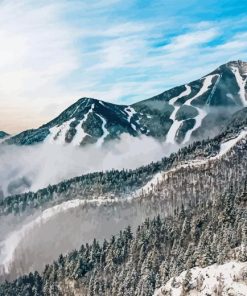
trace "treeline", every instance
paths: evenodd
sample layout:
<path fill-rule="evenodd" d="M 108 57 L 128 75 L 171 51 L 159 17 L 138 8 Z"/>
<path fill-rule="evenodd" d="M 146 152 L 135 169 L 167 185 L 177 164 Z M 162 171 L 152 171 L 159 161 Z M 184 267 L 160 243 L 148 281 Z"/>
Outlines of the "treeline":
<path fill-rule="evenodd" d="M 246 218 L 247 192 L 243 188 L 236 193 L 232 187 L 228 193 L 220 196 L 213 201 L 198 202 L 196 207 L 183 208 L 179 211 L 175 211 L 172 217 L 162 219 L 158 216 L 152 220 L 148 219 L 139 227 L 134 235 L 129 227 L 122 231 L 116 236 L 112 236 L 111 240 L 105 241 L 101 244 L 96 240 L 91 244 L 82 245 L 79 250 L 75 250 L 66 255 L 60 255 L 58 259 L 51 264 L 46 266 L 43 273 L 34 272 L 19 278 L 13 282 L 6 282 L 0 285 L 0 295 L 36 295 L 70 295 L 105 296 L 109 295 L 124 296 L 152 296 L 155 289 L 163 285 L 171 278 L 195 266 L 204 267 L 216 263 L 221 264 L 229 260 L 247 261 L 247 223 Z"/>

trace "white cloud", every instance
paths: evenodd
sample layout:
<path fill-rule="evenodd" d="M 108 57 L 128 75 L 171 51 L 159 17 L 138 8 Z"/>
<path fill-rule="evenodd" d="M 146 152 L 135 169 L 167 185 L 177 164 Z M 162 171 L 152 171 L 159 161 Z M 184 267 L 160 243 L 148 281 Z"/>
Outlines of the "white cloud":
<path fill-rule="evenodd" d="M 170 41 L 172 42 L 163 48 L 168 51 L 172 52 L 190 48 L 192 47 L 201 45 L 210 41 L 214 39 L 218 34 L 217 30 L 213 28 L 212 28 L 205 30 L 201 30 L 184 34 L 182 35 L 177 36 Z"/>
<path fill-rule="evenodd" d="M 112 101 L 129 103 L 152 96 L 171 87 L 197 79 L 221 64 L 231 59 L 243 59 L 247 57 L 246 50 L 246 33 L 237 33 L 239 28 L 243 28 L 245 23 L 241 18 L 236 21 L 226 20 L 216 22 L 202 21 L 195 23 L 185 23 L 179 27 L 176 18 L 157 19 L 134 19 L 126 15 L 119 14 L 120 10 L 113 11 L 115 6 L 122 4 L 120 0 L 102 1 L 54 1 L 50 3 L 46 1 L 20 0 L 18 1 L 5 1 L 0 3 L 0 56 L 5 58 L 0 60 L 0 128 L 9 131 L 22 130 L 27 128 L 36 127 L 52 118 L 79 97 L 90 96 Z M 236 32 L 230 32 L 232 23 L 236 24 Z"/>

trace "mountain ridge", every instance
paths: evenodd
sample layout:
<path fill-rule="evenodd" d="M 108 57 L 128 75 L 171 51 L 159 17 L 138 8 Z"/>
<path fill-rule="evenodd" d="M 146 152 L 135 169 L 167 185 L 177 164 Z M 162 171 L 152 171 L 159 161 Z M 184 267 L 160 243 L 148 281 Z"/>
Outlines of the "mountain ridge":
<path fill-rule="evenodd" d="M 177 143 L 184 144 L 194 140 L 216 135 L 227 119 L 234 111 L 247 105 L 246 87 L 247 73 L 247 63 L 240 61 L 232 61 L 218 67 L 210 73 L 197 80 L 195 80 L 187 84 L 178 86 L 145 100 L 129 105 L 125 105 L 115 104 L 92 98 L 81 98 L 62 112 L 62 113 L 52 120 L 36 129 L 27 130 L 7 140 L 6 143 L 11 144 L 27 145 L 39 143 L 45 141 L 52 143 L 71 144 L 76 146 L 81 145 L 93 144 L 100 146 L 110 140 L 119 139 L 122 133 L 126 133 L 134 137 L 142 135 L 150 136 L 158 140 L 170 143 Z M 212 132 L 208 136 L 208 130 Z"/>
<path fill-rule="evenodd" d="M 4 139 L 4 138 L 9 136 L 9 134 L 3 131 L 0 131 L 0 139 Z"/>

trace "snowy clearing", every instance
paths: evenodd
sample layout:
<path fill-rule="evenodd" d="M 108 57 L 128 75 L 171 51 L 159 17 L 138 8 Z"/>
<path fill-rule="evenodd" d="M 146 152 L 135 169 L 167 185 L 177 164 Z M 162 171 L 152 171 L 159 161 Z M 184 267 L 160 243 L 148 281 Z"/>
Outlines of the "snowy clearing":
<path fill-rule="evenodd" d="M 154 294 L 154 296 L 162 296 L 166 295 L 175 296 L 180 296 L 185 295 L 192 296 L 201 295 L 199 296 L 217 295 L 228 296 L 226 295 L 239 296 L 247 296 L 247 263 L 241 263 L 232 261 L 221 265 L 216 264 L 203 268 L 195 267 L 190 270 L 191 276 L 188 283 L 188 287 L 185 294 L 183 291 L 183 287 L 185 284 L 186 271 L 182 272 L 179 276 L 171 279 L 166 283 L 166 285 L 157 290 Z"/>

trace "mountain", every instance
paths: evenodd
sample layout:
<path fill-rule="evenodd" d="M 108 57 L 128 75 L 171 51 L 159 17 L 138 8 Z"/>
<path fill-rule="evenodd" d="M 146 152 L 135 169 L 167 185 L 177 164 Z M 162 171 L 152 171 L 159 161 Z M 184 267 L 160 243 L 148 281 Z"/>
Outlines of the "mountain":
<path fill-rule="evenodd" d="M 154 106 L 170 106 L 173 98 L 179 100 L 176 112 L 172 138 L 167 134 L 167 141 L 179 141 L 180 128 L 176 121 L 177 112 L 187 107 L 196 109 L 200 116 L 205 116 L 198 128 L 186 132 L 182 144 L 188 138 L 197 140 L 169 156 L 133 170 L 113 170 L 82 175 L 39 190 L 0 198 L 0 295 L 88 295 L 92 296 L 115 295 L 119 296 L 190 295 L 245 295 L 246 288 L 247 252 L 247 176 L 247 109 L 244 102 L 246 75 L 244 62 L 232 62 L 220 67 L 199 81 L 188 84 L 167 99 L 164 94 L 130 106 L 118 106 L 119 115 L 123 120 L 121 124 L 128 122 L 133 136 L 138 136 L 143 130 L 137 128 L 137 124 L 141 124 L 141 118 L 134 118 L 144 113 L 157 119 L 165 110 L 160 108 L 150 115 Z M 110 138 L 117 138 L 121 133 L 114 132 L 107 134 L 110 125 L 105 110 L 109 103 L 90 99 L 82 99 L 63 112 L 58 118 L 37 130 L 24 133 L 21 144 L 28 144 L 23 140 L 26 136 L 31 144 L 46 141 L 62 143 L 69 142 L 67 138 L 71 131 L 71 124 L 76 120 L 88 124 L 100 119 L 101 134 L 94 137 L 87 135 L 87 141 L 80 144 L 93 143 L 100 146 Z M 205 139 L 206 131 L 215 121 L 217 116 L 224 125 L 215 137 Z M 179 93 L 193 91 L 193 83 L 198 83 L 196 93 L 180 97 Z M 160 139 L 162 127 L 155 126 L 153 137 Z M 182 114 L 192 117 L 189 109 Z M 193 118 L 183 117 L 183 123 Z M 83 109 L 86 113 L 80 117 L 74 117 L 81 115 Z M 210 89 L 212 80 L 215 89 Z M 234 108 L 241 109 L 232 114 Z M 195 119 L 197 128 L 200 122 Z M 70 143 L 73 143 L 76 132 Z M 216 75 L 219 82 L 214 81 Z M 130 111 L 129 117 L 124 116 Z M 71 120 L 70 125 L 64 124 Z M 150 122 L 149 133 L 152 131 Z M 79 125 L 74 125 L 75 131 Z"/>
<path fill-rule="evenodd" d="M 181 211 L 185 210 L 189 213 L 197 211 L 195 222 L 199 230 L 201 223 L 199 217 L 205 212 L 205 219 L 211 220 L 206 209 L 213 204 L 212 214 L 216 214 L 215 219 L 219 219 L 216 226 L 220 233 L 223 226 L 230 227 L 226 222 L 229 215 L 227 207 L 232 205 L 230 198 L 236 197 L 232 214 L 234 227 L 241 228 L 238 223 L 242 223 L 242 215 L 245 215 L 245 197 L 241 195 L 246 191 L 247 185 L 246 175 L 247 165 L 247 108 L 237 112 L 228 123 L 221 134 L 212 139 L 198 141 L 159 161 L 139 168 L 135 170 L 128 170 L 92 173 L 71 179 L 35 192 L 31 192 L 7 197 L 0 201 L 0 223 L 3 227 L 0 244 L 2 255 L 0 263 L 0 270 L 5 271 L 2 278 L 13 279 L 19 275 L 34 270 L 42 271 L 46 263 L 52 262 L 61 253 L 65 253 L 72 249 L 79 248 L 82 243 L 92 242 L 95 237 L 101 242 L 105 239 L 109 239 L 121 230 L 129 225 L 135 230 L 147 218 L 153 218 L 159 214 L 162 219 L 172 219 Z M 223 205 L 222 214 L 218 209 Z M 231 241 L 231 246 L 239 246 Z M 179 223 L 185 223 L 180 218 Z M 194 225 L 193 233 L 197 231 Z M 179 273 L 183 271 L 178 269 Z"/>
<path fill-rule="evenodd" d="M 90 98 L 82 98 L 68 108 L 57 117 L 51 121 L 37 129 L 27 130 L 7 140 L 8 144 L 28 145 L 38 143 L 43 141 L 60 143 L 63 144 L 68 143 L 75 145 L 96 144 L 98 147 L 109 140 L 120 138 L 120 134 L 127 133 L 135 137 L 142 135 L 150 136 L 169 143 L 186 143 L 194 139 L 201 139 L 215 136 L 225 123 L 233 112 L 247 105 L 246 85 L 247 75 L 247 63 L 240 61 L 233 61 L 219 67 L 212 72 L 198 80 L 171 89 L 149 99 L 130 105 L 117 105 Z"/>
<path fill-rule="evenodd" d="M 9 136 L 9 134 L 3 131 L 0 131 L 0 139 L 4 139 L 5 137 Z"/>

